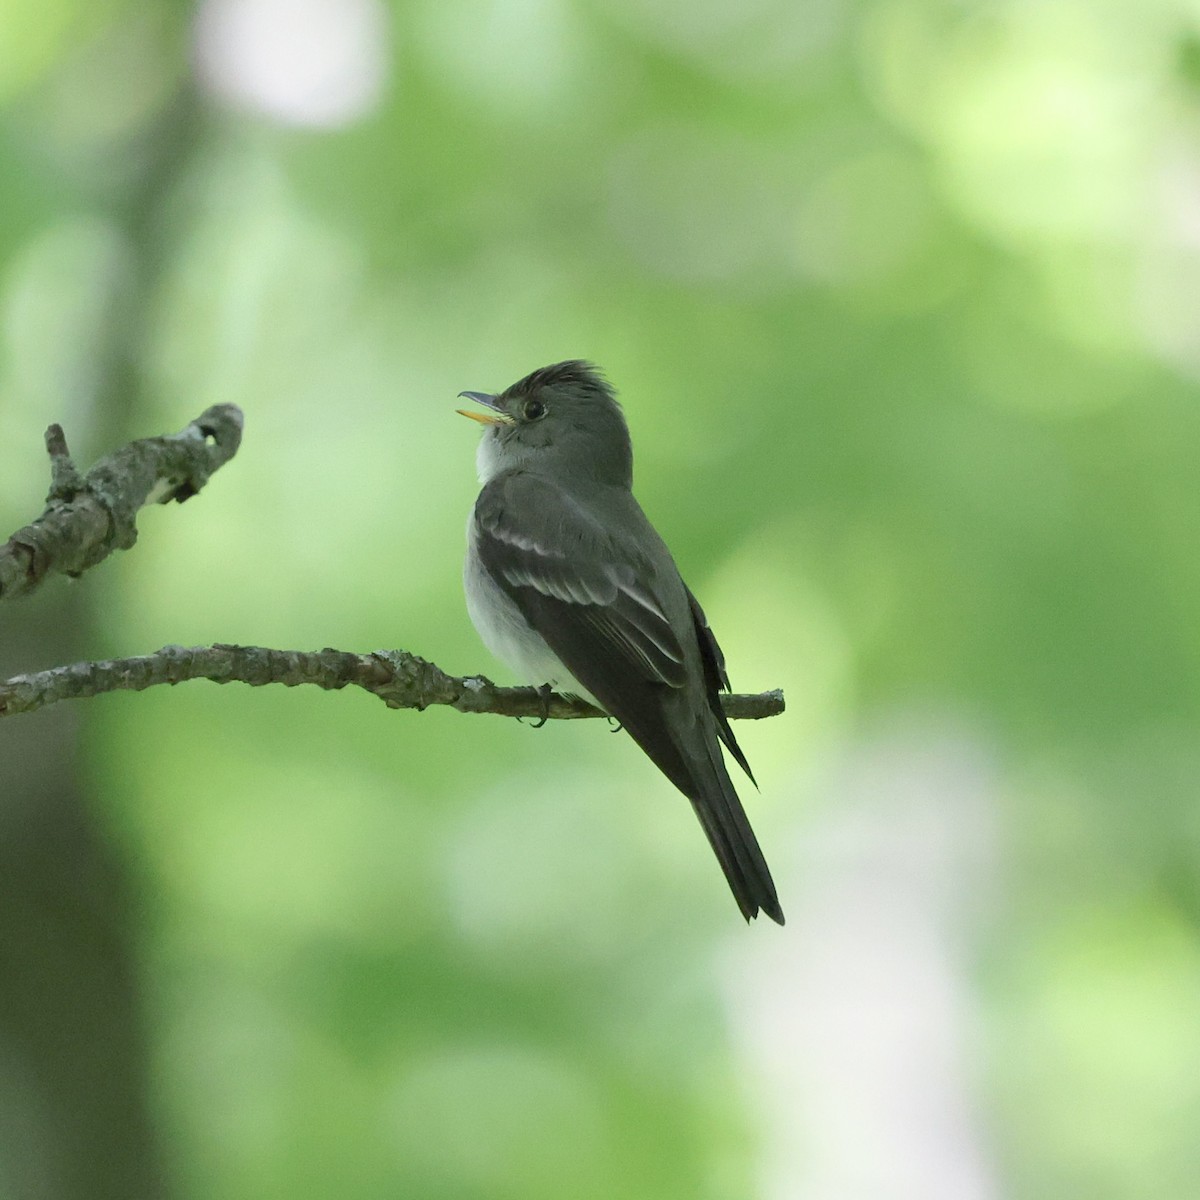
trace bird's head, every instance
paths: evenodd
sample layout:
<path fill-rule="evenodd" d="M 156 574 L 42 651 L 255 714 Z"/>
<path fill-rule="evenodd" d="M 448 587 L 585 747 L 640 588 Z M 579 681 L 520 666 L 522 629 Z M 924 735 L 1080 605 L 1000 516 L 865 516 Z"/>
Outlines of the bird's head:
<path fill-rule="evenodd" d="M 590 479 L 594 482 L 629 487 L 632 481 L 632 452 L 627 426 L 611 387 L 594 366 L 577 359 L 539 368 L 498 394 L 466 391 L 459 394 L 482 405 L 485 411 L 457 410 L 487 427 L 478 454 L 479 477 L 484 482 L 504 470 L 522 469 L 552 472 L 566 479 Z"/>

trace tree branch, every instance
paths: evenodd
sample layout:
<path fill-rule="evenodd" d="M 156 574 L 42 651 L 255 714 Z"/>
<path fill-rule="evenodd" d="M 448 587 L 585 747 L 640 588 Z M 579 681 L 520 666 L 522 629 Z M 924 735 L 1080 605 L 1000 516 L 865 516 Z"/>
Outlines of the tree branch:
<path fill-rule="evenodd" d="M 309 652 L 218 644 L 208 647 L 168 646 L 148 656 L 76 664 L 14 677 L 0 684 L 0 717 L 30 712 L 67 699 L 86 698 L 115 690 L 140 690 L 157 685 L 204 678 L 218 683 L 241 682 L 251 686 L 311 684 L 331 691 L 355 685 L 379 697 L 388 707 L 423 709 L 431 705 L 447 705 L 464 712 L 553 719 L 596 718 L 606 714 L 586 703 L 556 694 L 544 696 L 533 687 L 499 687 L 483 676 L 453 677 L 425 659 L 401 650 L 358 654 L 331 649 Z M 730 719 L 760 719 L 784 712 L 783 692 L 777 690 L 755 695 L 722 696 L 723 709 Z"/>
<path fill-rule="evenodd" d="M 217 469 L 235 455 L 241 440 L 243 417 L 237 406 L 224 404 L 211 407 L 178 434 L 135 440 L 99 461 L 86 475 L 81 475 L 71 460 L 62 427 L 52 424 L 46 432 L 46 445 L 51 461 L 51 487 L 43 515 L 17 532 L 0 548 L 0 602 L 30 593 L 52 573 L 77 576 L 117 549 L 130 549 L 137 539 L 136 514 L 147 502 L 185 501 L 198 492 Z"/>

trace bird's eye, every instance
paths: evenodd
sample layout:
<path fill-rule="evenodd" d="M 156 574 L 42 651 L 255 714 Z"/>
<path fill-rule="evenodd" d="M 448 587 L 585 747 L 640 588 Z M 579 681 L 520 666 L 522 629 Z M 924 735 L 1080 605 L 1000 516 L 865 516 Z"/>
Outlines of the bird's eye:
<path fill-rule="evenodd" d="M 535 420 L 540 418 L 545 415 L 546 409 L 545 405 L 540 401 L 536 399 L 529 399 L 524 403 L 522 411 L 523 415 L 526 420 Z"/>

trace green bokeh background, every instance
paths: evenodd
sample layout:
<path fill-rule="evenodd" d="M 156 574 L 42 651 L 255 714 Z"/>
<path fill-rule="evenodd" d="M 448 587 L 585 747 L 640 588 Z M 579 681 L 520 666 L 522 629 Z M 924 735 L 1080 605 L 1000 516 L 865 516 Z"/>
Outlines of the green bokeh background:
<path fill-rule="evenodd" d="M 481 649 L 462 608 L 459 577 L 477 431 L 453 414 L 458 390 L 499 388 L 543 363 L 580 355 L 602 364 L 622 395 L 636 447 L 636 490 L 708 611 L 739 690 L 786 689 L 787 715 L 738 729 L 763 789 L 745 794 L 790 922 L 744 929 L 688 808 L 626 739 L 587 722 L 528 727 L 441 711 L 391 713 L 366 695 L 191 685 L 80 705 L 79 808 L 123 880 L 122 939 L 133 966 L 134 1047 L 110 1050 L 140 1087 L 164 1195 L 190 1197 L 650 1198 L 1193 1197 L 1200 1177 L 1200 738 L 1200 501 L 1200 7 L 1182 0 L 752 0 L 424 0 L 212 0 L 207 4 L 0 0 L 0 534 L 34 517 L 46 485 L 42 430 L 58 420 L 84 463 L 129 437 L 176 430 L 215 401 L 245 408 L 244 448 L 192 503 L 143 513 L 138 548 L 23 605 L 22 621 L 70 591 L 80 658 L 144 653 L 166 643 L 412 649 L 453 672 L 507 676 Z M 88 1173 L 112 1148 L 75 1140 L 69 1186 L 49 1087 L 79 1065 L 0 1016 L 0 1196 L 139 1195 Z M 89 919 L 7 884 L 0 924 Z M 2 729 L 8 758 L 60 755 L 38 716 Z M 0 631 L 12 672 L 64 662 L 16 632 L 6 605 Z"/>

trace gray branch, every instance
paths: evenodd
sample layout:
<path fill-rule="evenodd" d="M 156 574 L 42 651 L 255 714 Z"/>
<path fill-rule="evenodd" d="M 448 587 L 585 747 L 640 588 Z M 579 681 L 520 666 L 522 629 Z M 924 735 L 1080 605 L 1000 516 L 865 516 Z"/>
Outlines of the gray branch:
<path fill-rule="evenodd" d="M 358 654 L 331 649 L 309 652 L 218 644 L 207 647 L 168 646 L 148 656 L 76 664 L 19 676 L 0 683 L 0 717 L 33 711 L 66 699 L 86 698 L 115 690 L 140 690 L 162 684 L 174 685 L 191 679 L 207 679 L 217 683 L 240 682 L 252 686 L 309 684 L 331 691 L 354 685 L 376 695 L 390 707 L 423 709 L 432 705 L 446 705 L 464 712 L 553 719 L 596 718 L 606 714 L 582 701 L 528 687 L 499 687 L 483 676 L 452 677 L 425 659 L 401 650 Z M 757 719 L 777 715 L 785 711 L 782 690 L 753 695 L 722 696 L 724 711 L 730 719 Z"/>
<path fill-rule="evenodd" d="M 135 440 L 99 461 L 85 476 L 80 474 L 70 457 L 62 427 L 53 424 L 46 432 L 46 445 L 51 461 L 51 486 L 43 515 L 17 532 L 0 548 L 0 602 L 30 593 L 50 575 L 61 572 L 74 577 L 103 560 L 115 550 L 131 548 L 137 540 L 136 515 L 149 502 L 185 501 L 198 492 L 214 472 L 237 453 L 244 420 L 237 406 L 224 404 L 211 407 L 178 434 Z"/>

